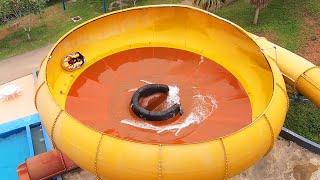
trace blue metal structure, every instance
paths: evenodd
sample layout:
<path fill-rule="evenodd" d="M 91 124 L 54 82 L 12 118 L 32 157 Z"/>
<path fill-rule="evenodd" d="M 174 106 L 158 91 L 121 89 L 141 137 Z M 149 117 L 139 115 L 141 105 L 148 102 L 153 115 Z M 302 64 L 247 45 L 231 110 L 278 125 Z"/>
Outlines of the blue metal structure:
<path fill-rule="evenodd" d="M 63 0 L 62 1 L 63 10 L 66 10 L 65 1 Z"/>
<path fill-rule="evenodd" d="M 41 122 L 40 117 L 38 113 L 32 115 L 21 118 L 20 118 L 16 120 L 1 124 L 0 127 L 0 138 L 2 138 L 16 133 L 22 130 L 22 129 L 26 130 L 28 139 L 29 149 L 30 157 L 34 156 L 34 152 L 32 140 L 32 137 L 30 129 L 33 126 L 41 126 Z M 42 130 L 46 147 L 47 150 L 51 150 L 52 148 L 51 142 L 44 128 Z"/>
<path fill-rule="evenodd" d="M 104 13 L 108 12 L 107 11 L 106 5 L 106 3 L 107 5 L 106 0 L 102 0 L 103 2 Z"/>
<path fill-rule="evenodd" d="M 30 158 L 40 153 L 48 151 L 52 149 L 52 144 L 45 130 L 42 126 L 39 114 L 37 113 L 32 115 L 17 119 L 17 120 L 10 121 L 6 123 L 0 124 L 0 144 L 3 149 L 3 145 L 8 145 L 8 137 L 12 143 L 17 141 L 11 138 L 15 137 L 22 132 L 26 133 L 26 138 L 22 141 L 27 144 L 27 149 L 21 148 L 21 144 L 13 144 L 5 151 L 9 154 L 1 154 L 3 159 L 6 155 L 10 160 L 10 158 L 15 159 L 13 158 L 23 156 L 26 158 Z M 17 177 L 11 173 L 15 172 L 18 165 L 25 161 L 21 159 L 16 160 L 16 159 L 7 164 L 4 166 L 0 167 L 0 171 L 4 171 L 8 174 L 1 174 L 0 176 L 2 180 L 4 176 L 8 176 L 4 179 L 9 180 L 13 180 L 17 178 Z M 36 136 L 35 131 L 31 130 L 34 128 L 40 130 L 41 136 Z M 17 151 L 14 149 L 9 149 L 12 148 L 21 149 Z M 45 147 L 40 149 L 39 147 Z M 56 177 L 57 180 L 60 177 Z"/>

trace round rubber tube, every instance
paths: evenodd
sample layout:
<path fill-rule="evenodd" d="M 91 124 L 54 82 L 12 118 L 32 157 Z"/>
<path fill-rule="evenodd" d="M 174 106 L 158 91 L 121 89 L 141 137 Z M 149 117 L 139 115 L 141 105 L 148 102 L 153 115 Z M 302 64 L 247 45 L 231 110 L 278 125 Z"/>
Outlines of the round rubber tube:
<path fill-rule="evenodd" d="M 178 114 L 182 114 L 181 105 L 179 104 L 175 104 L 169 108 L 163 111 L 149 111 L 142 107 L 141 106 L 139 102 L 140 98 L 149 96 L 156 93 L 168 93 L 170 88 L 166 85 L 158 84 L 149 84 L 138 89 L 133 95 L 131 101 L 131 108 L 136 115 L 142 119 L 150 121 L 160 121 L 167 120 L 174 117 Z"/>

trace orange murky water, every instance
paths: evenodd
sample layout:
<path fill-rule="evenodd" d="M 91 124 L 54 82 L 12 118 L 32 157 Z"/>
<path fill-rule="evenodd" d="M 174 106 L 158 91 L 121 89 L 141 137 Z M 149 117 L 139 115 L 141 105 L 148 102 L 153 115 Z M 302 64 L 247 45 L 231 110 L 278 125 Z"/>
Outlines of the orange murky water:
<path fill-rule="evenodd" d="M 149 143 L 176 144 L 193 143 L 207 141 L 232 133 L 250 124 L 252 117 L 251 108 L 248 96 L 240 83 L 233 75 L 220 65 L 211 60 L 196 54 L 187 51 L 169 48 L 154 48 L 149 47 L 128 50 L 114 54 L 103 59 L 94 64 L 82 73 L 74 83 L 69 92 L 66 103 L 66 110 L 73 116 L 85 124 L 93 128 L 106 133 L 112 136 L 128 140 Z M 146 85 L 148 82 L 153 83 L 165 84 L 179 90 L 179 94 L 180 102 L 184 112 L 183 115 L 161 122 L 151 122 L 140 119 L 132 112 L 129 105 L 132 96 L 136 89 Z M 177 97 L 168 95 L 167 99 L 163 99 L 163 95 L 158 97 L 163 101 L 162 106 L 170 105 L 168 98 Z M 144 107 L 148 106 L 146 100 Z M 154 105 L 150 104 L 149 108 Z"/>

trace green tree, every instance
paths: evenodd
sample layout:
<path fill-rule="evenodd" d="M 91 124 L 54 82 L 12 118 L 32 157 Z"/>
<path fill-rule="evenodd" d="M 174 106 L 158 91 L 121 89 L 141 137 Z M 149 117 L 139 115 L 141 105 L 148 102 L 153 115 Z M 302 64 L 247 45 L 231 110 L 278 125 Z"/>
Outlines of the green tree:
<path fill-rule="evenodd" d="M 138 0 L 129 0 L 134 4 L 132 5 L 136 6 L 136 1 Z"/>
<path fill-rule="evenodd" d="M 220 9 L 221 3 L 222 2 L 223 2 L 226 0 L 193 0 L 193 4 L 207 11 L 210 11 L 213 7 L 213 11 L 216 11 L 219 7 Z"/>
<path fill-rule="evenodd" d="M 255 5 L 256 10 L 255 15 L 253 22 L 253 24 L 257 24 L 258 22 L 259 12 L 260 14 L 260 9 L 267 7 L 268 3 L 269 5 L 269 0 L 250 0 L 250 2 L 254 7 Z"/>
<path fill-rule="evenodd" d="M 0 4 L 0 23 L 5 23 L 9 21 L 10 19 L 10 17 L 11 13 L 10 15 L 9 5 L 9 1 L 5 0 L 3 1 L 1 1 Z"/>
<path fill-rule="evenodd" d="M 28 40 L 31 40 L 30 31 L 31 31 L 32 21 L 32 16 L 28 16 L 27 15 L 32 14 L 42 14 L 45 3 L 45 0 L 2 0 L 1 4 L 3 4 L 6 9 L 6 13 L 7 13 L 13 16 L 17 19 L 18 19 L 20 25 L 24 30 L 27 34 Z M 26 18 L 24 22 L 22 18 L 25 17 L 23 16 L 27 16 Z"/>

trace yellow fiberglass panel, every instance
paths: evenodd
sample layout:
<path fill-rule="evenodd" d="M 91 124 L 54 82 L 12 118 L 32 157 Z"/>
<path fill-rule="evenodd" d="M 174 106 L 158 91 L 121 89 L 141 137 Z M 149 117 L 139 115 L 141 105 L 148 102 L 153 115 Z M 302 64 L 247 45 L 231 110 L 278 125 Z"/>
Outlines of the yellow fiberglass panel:
<path fill-rule="evenodd" d="M 46 129 L 46 130 L 51 138 L 51 133 L 52 127 L 56 118 L 60 112 L 61 110 L 61 108 L 55 102 L 50 93 L 47 85 L 42 82 L 40 85 L 39 89 L 37 91 L 35 102 L 37 106 L 36 106 L 42 121 L 42 123 Z"/>
<path fill-rule="evenodd" d="M 151 45 L 149 44 L 155 40 L 153 40 L 154 34 L 154 21 L 151 10 L 147 10 L 142 12 L 142 10 L 137 9 L 135 10 L 129 11 L 126 13 L 122 13 L 118 14 L 119 22 L 119 30 L 122 32 L 121 37 L 121 41 L 123 41 L 129 46 L 128 49 L 131 49 L 137 46 L 140 47 L 147 47 Z"/>
<path fill-rule="evenodd" d="M 262 49 L 267 49 L 262 52 L 268 57 L 270 57 L 275 61 L 277 61 L 277 65 L 278 65 L 282 73 L 283 73 L 288 76 L 293 80 L 296 81 L 300 74 L 301 74 L 307 69 L 315 65 L 312 64 L 312 63 L 299 56 L 298 55 L 293 53 L 288 50 L 274 44 L 263 38 L 257 38 L 256 42 L 259 44 Z M 276 47 L 276 52 L 274 48 L 274 47 Z"/>
<path fill-rule="evenodd" d="M 272 68 L 273 77 L 274 81 L 274 83 L 278 84 L 285 89 L 286 89 L 285 83 L 283 78 L 282 75 L 282 74 L 275 61 L 271 60 L 269 60 L 270 67 Z M 268 59 L 270 59 L 269 57 Z"/>
<path fill-rule="evenodd" d="M 228 23 L 204 13 L 190 11 L 188 16 L 185 17 L 186 21 L 191 21 L 187 24 L 193 25 L 188 28 L 188 33 L 190 34 L 187 39 L 187 50 L 191 50 L 197 49 L 196 52 L 202 52 L 201 54 L 211 59 L 220 64 L 230 71 L 242 84 L 249 95 L 253 110 L 253 117 L 260 115 L 270 101 L 272 92 L 272 75 L 268 63 L 259 51 L 259 47 L 253 42 L 242 32 Z M 256 98 L 252 98 L 255 96 L 259 97 L 259 102 Z M 257 86 L 250 86 L 253 82 Z"/>
<path fill-rule="evenodd" d="M 102 134 L 97 132 L 96 131 L 85 126 L 80 123 L 74 119 L 64 112 L 62 112 L 59 116 L 53 129 L 53 142 L 59 150 L 60 150 L 64 153 L 78 165 L 83 168 L 90 172 L 94 172 L 94 167 L 98 145 Z"/>
<path fill-rule="evenodd" d="M 287 97 L 286 91 L 277 83 L 275 87 L 275 92 L 272 101 L 272 106 L 268 107 L 268 108 L 265 113 L 269 121 L 274 134 L 274 140 L 276 140 L 280 132 L 284 122 L 288 108 L 288 101 L 289 101 Z"/>
<path fill-rule="evenodd" d="M 272 101 L 271 104 L 273 105 L 268 106 L 265 113 L 269 120 L 274 133 L 274 135 L 275 141 L 280 132 L 285 119 L 286 114 L 289 107 L 289 101 L 286 90 L 286 87 L 280 71 L 276 64 L 276 62 L 272 60 L 269 61 L 272 70 L 275 84 L 273 97 L 271 101 Z"/>
<path fill-rule="evenodd" d="M 118 179 L 147 180 L 158 179 L 159 149 L 159 145 L 144 144 L 132 142 L 114 138 L 104 134 L 99 147 L 99 151 L 97 157 L 97 173 L 100 178 L 107 179 Z"/>
<path fill-rule="evenodd" d="M 219 139 L 214 141 L 197 144 L 193 144 L 177 146 L 166 145 L 162 146 L 161 151 L 161 173 L 163 179 L 174 180 L 178 179 L 189 180 L 199 179 L 204 180 L 220 180 L 224 179 L 225 175 L 225 168 L 226 163 L 224 154 L 225 154 L 222 142 Z"/>
<path fill-rule="evenodd" d="M 181 47 L 185 47 L 185 45 L 187 40 L 187 36 L 188 30 L 187 23 L 189 23 L 187 19 L 185 19 L 185 10 L 183 9 L 170 8 L 166 7 L 168 8 L 153 9 L 154 23 L 154 30 L 155 34 L 154 41 L 156 43 L 162 43 L 170 45 L 170 47 L 180 49 Z"/>
<path fill-rule="evenodd" d="M 265 116 L 261 116 L 258 120 L 247 127 L 241 131 L 226 137 L 223 140 L 225 146 L 228 163 L 228 177 L 232 177 L 248 168 L 255 162 L 260 159 L 264 155 L 265 155 L 272 146 L 274 142 L 273 141 L 271 131 L 269 125 Z"/>
<path fill-rule="evenodd" d="M 320 82 L 319 78 L 320 74 L 320 68 L 316 66 L 312 68 L 311 68 L 301 75 L 301 76 L 297 81 L 295 86 L 298 91 L 302 93 L 307 97 L 318 107 L 320 107 Z"/>

